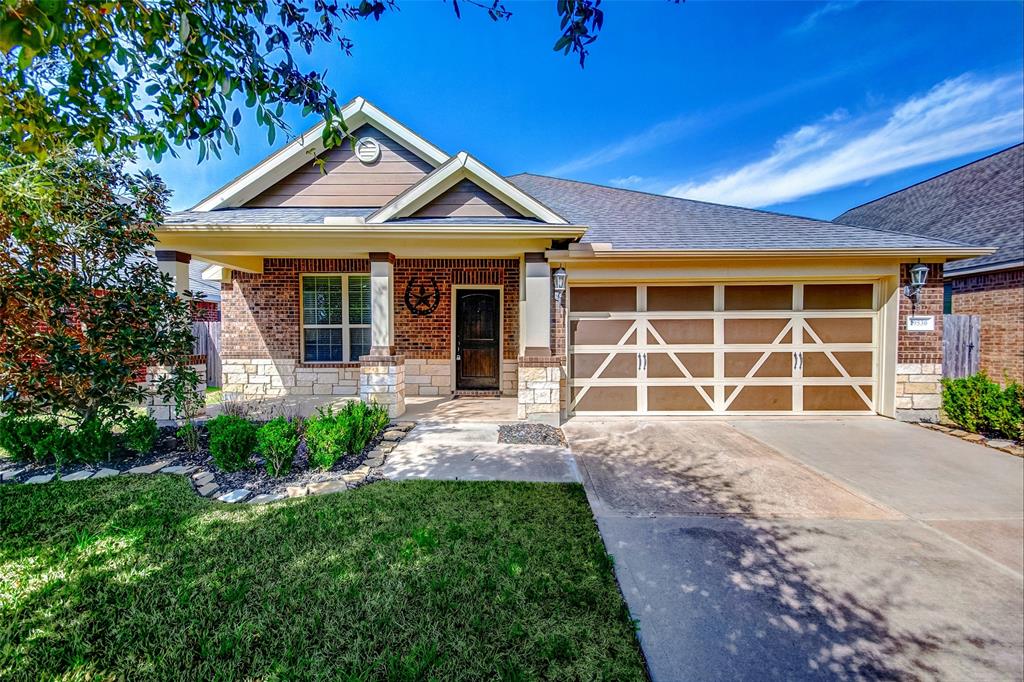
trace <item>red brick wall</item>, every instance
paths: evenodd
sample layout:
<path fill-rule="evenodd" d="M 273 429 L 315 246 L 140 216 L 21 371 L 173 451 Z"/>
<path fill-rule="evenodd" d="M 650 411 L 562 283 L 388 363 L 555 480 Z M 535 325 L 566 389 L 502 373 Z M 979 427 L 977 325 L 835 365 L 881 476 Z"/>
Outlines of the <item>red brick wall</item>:
<path fill-rule="evenodd" d="M 953 314 L 977 315 L 981 317 L 980 365 L 995 380 L 1003 382 L 1007 374 L 1011 380 L 1024 383 L 1024 268 L 999 272 L 985 273 L 952 279 Z"/>
<path fill-rule="evenodd" d="M 913 301 L 902 294 L 902 288 L 910 282 L 909 270 L 914 264 L 902 264 L 900 276 L 900 301 L 897 363 L 942 363 L 943 355 L 942 345 L 943 325 L 943 281 L 941 264 L 929 264 L 929 271 L 925 285 L 921 290 L 919 302 L 912 309 Z M 911 314 L 935 316 L 935 330 L 928 332 L 910 332 L 906 331 L 907 317 Z"/>
<path fill-rule="evenodd" d="M 397 352 L 411 358 L 450 358 L 452 285 L 500 285 L 504 287 L 503 316 L 504 355 L 509 360 L 518 356 L 519 304 L 519 261 L 515 259 L 406 259 L 395 262 L 395 343 Z M 269 258 L 264 260 L 264 273 L 232 272 L 232 282 L 223 284 L 221 293 L 222 335 L 222 357 L 300 359 L 299 276 L 303 273 L 369 273 L 370 265 L 367 259 L 301 259 Z M 430 316 L 414 316 L 404 305 L 405 288 L 414 276 L 428 282 L 432 276 L 437 282 L 441 297 L 439 307 Z"/>
<path fill-rule="evenodd" d="M 221 320 L 220 313 L 219 304 L 214 301 L 195 301 L 193 311 L 193 321 L 206 321 L 213 322 Z"/>
<path fill-rule="evenodd" d="M 505 359 L 517 359 L 519 350 L 519 261 L 515 259 L 399 259 L 395 266 L 395 343 L 397 352 L 411 358 L 434 359 L 448 359 L 451 355 L 453 286 L 498 285 L 503 286 L 503 354 Z M 409 311 L 404 302 L 405 289 L 414 279 L 419 283 L 429 283 L 432 278 L 436 281 L 440 295 L 440 302 L 436 310 L 428 316 L 416 316 Z"/>

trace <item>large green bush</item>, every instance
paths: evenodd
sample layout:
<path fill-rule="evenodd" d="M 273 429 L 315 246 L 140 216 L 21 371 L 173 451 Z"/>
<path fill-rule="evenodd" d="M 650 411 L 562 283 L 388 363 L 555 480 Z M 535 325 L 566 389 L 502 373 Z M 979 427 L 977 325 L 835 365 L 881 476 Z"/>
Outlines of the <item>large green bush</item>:
<path fill-rule="evenodd" d="M 355 401 L 346 404 L 340 411 L 336 412 L 330 407 L 320 409 L 317 415 L 306 422 L 306 443 L 310 462 L 321 468 L 330 469 L 343 454 L 353 455 L 360 453 L 372 439 L 386 427 L 389 421 L 387 410 L 384 406 Z"/>
<path fill-rule="evenodd" d="M 257 433 L 258 449 L 264 458 L 266 471 L 272 476 L 278 476 L 286 474 L 290 471 L 300 440 L 298 424 L 280 416 L 261 426 Z"/>
<path fill-rule="evenodd" d="M 54 448 L 66 445 L 67 432 L 54 417 L 35 417 L 11 415 L 0 418 L 0 449 L 6 451 L 8 457 L 18 461 L 42 464 L 53 460 Z"/>
<path fill-rule="evenodd" d="M 158 427 L 156 421 L 149 414 L 135 413 L 124 422 L 123 443 L 128 449 L 138 453 L 146 453 L 153 449 L 158 435 Z"/>
<path fill-rule="evenodd" d="M 964 429 L 975 432 L 994 433 L 1010 439 L 1024 439 L 1024 389 L 1018 384 L 1010 382 L 1004 390 L 983 371 L 970 377 L 953 379 L 943 379 L 942 409 L 947 418 Z"/>
<path fill-rule="evenodd" d="M 231 472 L 246 468 L 252 464 L 252 454 L 257 443 L 257 428 L 252 422 L 234 415 L 221 415 L 207 422 L 207 429 L 209 436 L 209 448 L 212 459 L 218 468 L 226 472 Z"/>

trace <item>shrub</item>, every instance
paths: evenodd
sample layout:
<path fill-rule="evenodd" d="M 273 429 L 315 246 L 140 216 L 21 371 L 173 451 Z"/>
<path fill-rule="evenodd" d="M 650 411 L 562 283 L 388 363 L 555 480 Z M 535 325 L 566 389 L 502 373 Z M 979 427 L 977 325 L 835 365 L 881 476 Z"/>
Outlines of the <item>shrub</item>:
<path fill-rule="evenodd" d="M 310 463 L 322 469 L 330 469 L 344 452 L 345 434 L 332 408 L 328 406 L 326 410 L 320 407 L 316 416 L 307 420 L 305 424 L 305 440 Z"/>
<path fill-rule="evenodd" d="M 264 458 L 267 473 L 274 477 L 286 474 L 290 471 L 300 440 L 297 423 L 281 417 L 277 417 L 259 428 L 257 435 L 258 449 Z"/>
<path fill-rule="evenodd" d="M 0 419 L 0 447 L 7 452 L 9 457 L 18 461 L 39 463 L 40 464 L 53 460 L 54 452 L 66 449 L 68 433 L 55 418 L 8 415 Z"/>
<path fill-rule="evenodd" d="M 957 425 L 969 431 L 994 433 L 1011 439 L 1020 439 L 1024 433 L 1024 391 L 1017 383 L 1011 383 L 1004 389 L 989 378 L 984 371 L 970 377 L 954 379 L 943 379 L 942 408 L 945 415 Z"/>
<path fill-rule="evenodd" d="M 153 449 L 158 435 L 158 427 L 155 419 L 145 414 L 137 413 L 127 419 L 124 425 L 123 443 L 128 449 L 138 453 L 146 453 Z"/>
<path fill-rule="evenodd" d="M 71 434 L 69 460 L 92 464 L 107 459 L 116 446 L 116 439 L 109 423 L 98 418 L 87 420 L 76 428 Z"/>
<path fill-rule="evenodd" d="M 338 419 L 346 436 L 344 446 L 345 452 L 350 455 L 361 453 L 368 443 L 388 425 L 389 419 L 386 408 L 380 405 L 367 403 L 360 401 L 353 401 L 346 404 L 339 414 Z"/>
<path fill-rule="evenodd" d="M 252 464 L 251 456 L 256 444 L 256 438 L 257 428 L 253 423 L 243 418 L 232 415 L 221 415 L 207 422 L 207 429 L 209 436 L 209 447 L 211 455 L 217 467 L 226 472 L 236 471 L 247 467 Z"/>

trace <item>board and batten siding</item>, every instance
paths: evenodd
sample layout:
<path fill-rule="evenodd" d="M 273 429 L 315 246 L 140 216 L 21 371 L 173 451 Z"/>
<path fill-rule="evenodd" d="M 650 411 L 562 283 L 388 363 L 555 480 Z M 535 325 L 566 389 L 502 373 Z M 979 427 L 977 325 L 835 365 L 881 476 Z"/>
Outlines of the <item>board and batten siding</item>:
<path fill-rule="evenodd" d="M 244 204 L 249 207 L 380 207 L 421 180 L 433 170 L 433 166 L 416 155 L 382 132 L 370 126 L 363 126 L 354 133 L 357 138 L 372 137 L 381 145 L 381 156 L 375 163 L 365 164 L 358 160 L 347 142 L 327 152 L 323 157 L 326 163 L 323 174 L 311 161 Z"/>
<path fill-rule="evenodd" d="M 413 214 L 413 217 L 442 217 L 457 216 L 480 217 L 521 217 L 520 213 L 505 204 L 471 181 L 467 180 L 462 180 Z"/>

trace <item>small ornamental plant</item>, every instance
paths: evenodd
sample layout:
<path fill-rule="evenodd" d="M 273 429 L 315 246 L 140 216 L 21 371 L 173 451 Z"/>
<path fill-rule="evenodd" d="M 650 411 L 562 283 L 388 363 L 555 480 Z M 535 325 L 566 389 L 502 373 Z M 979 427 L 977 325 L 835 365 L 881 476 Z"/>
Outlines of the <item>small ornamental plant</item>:
<path fill-rule="evenodd" d="M 211 456 L 216 466 L 224 472 L 233 472 L 252 466 L 252 455 L 257 443 L 257 427 L 251 422 L 243 418 L 232 415 L 221 415 L 208 422 L 206 426 L 209 436 L 209 448 Z"/>
<path fill-rule="evenodd" d="M 1024 389 L 1019 384 L 1011 382 L 1004 388 L 989 378 L 984 371 L 969 377 L 942 380 L 942 410 L 947 418 L 962 428 L 969 431 L 996 434 L 1009 439 L 1024 440 Z"/>
<path fill-rule="evenodd" d="M 287 474 L 292 466 L 300 440 L 298 424 L 279 416 L 260 427 L 257 433 L 257 448 L 265 461 L 265 467 L 268 474 L 275 477 Z"/>
<path fill-rule="evenodd" d="M 158 427 L 156 421 L 149 415 L 137 413 L 127 419 L 124 423 L 124 432 L 122 438 L 125 448 L 137 453 L 146 453 L 153 449 L 158 435 Z"/>
<path fill-rule="evenodd" d="M 346 440 L 346 435 L 332 408 L 329 405 L 326 409 L 320 408 L 316 416 L 312 417 L 306 421 L 305 430 L 305 439 L 309 460 L 312 465 L 325 470 L 332 468 L 336 462 L 343 454 Z"/>

